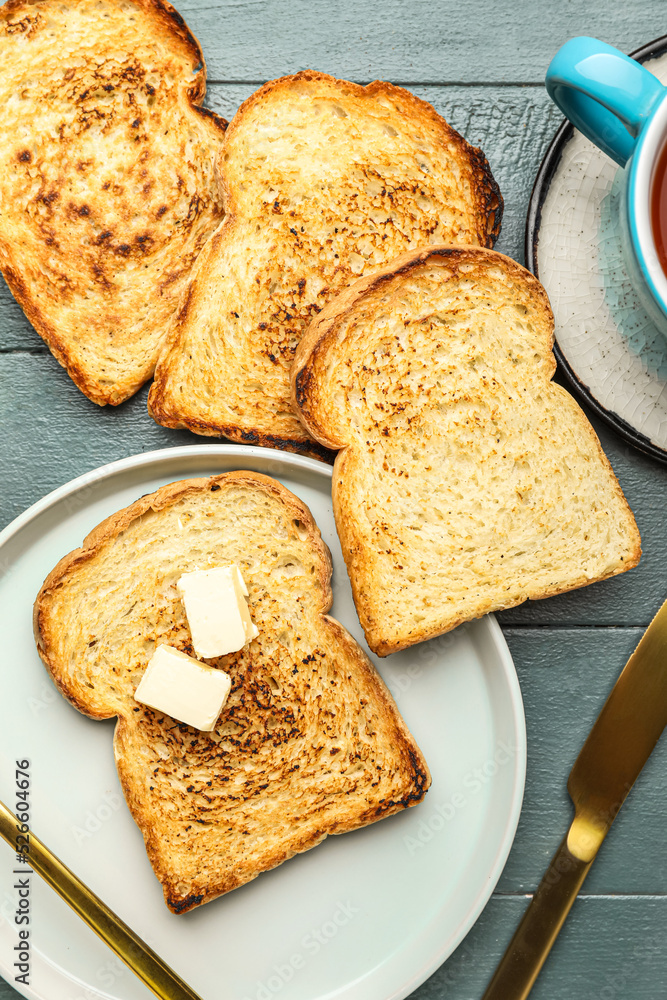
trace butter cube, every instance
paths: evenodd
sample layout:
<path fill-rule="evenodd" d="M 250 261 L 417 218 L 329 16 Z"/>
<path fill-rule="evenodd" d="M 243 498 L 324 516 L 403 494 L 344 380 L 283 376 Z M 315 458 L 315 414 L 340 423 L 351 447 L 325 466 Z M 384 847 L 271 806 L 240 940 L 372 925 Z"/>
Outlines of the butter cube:
<path fill-rule="evenodd" d="M 252 622 L 245 598 L 249 595 L 238 564 L 232 563 L 223 566 L 182 574 L 176 587 L 184 603 L 194 649 L 200 658 L 211 658 L 238 651 L 258 635 L 258 630 Z"/>
<path fill-rule="evenodd" d="M 157 647 L 135 692 L 135 700 L 201 731 L 213 731 L 231 688 L 231 678 L 226 672 L 201 663 L 184 653 L 166 644 Z"/>

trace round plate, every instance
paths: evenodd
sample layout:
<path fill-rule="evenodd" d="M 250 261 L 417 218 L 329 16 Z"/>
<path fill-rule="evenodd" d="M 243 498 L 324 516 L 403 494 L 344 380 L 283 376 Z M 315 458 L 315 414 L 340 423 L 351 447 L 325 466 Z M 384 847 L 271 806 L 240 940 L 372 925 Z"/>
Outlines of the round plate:
<path fill-rule="evenodd" d="M 111 751 L 114 721 L 96 722 L 79 714 L 58 694 L 36 653 L 31 630 L 31 606 L 44 578 L 60 557 L 79 544 L 86 533 L 105 517 L 169 481 L 247 468 L 275 476 L 308 504 L 333 555 L 335 600 L 332 612 L 365 647 L 334 526 L 330 496 L 331 468 L 317 461 L 252 447 L 206 445 L 170 449 L 128 458 L 96 470 L 55 491 L 23 514 L 0 535 L 0 601 L 4 612 L 0 730 L 0 798 L 11 807 L 15 804 L 14 761 L 30 759 L 32 830 L 185 979 L 206 1000 L 269 1000 L 277 994 L 286 1000 L 383 1000 L 406 997 L 448 957 L 479 916 L 504 866 L 518 822 L 525 774 L 525 727 L 521 696 L 511 657 L 495 619 L 490 617 L 376 663 L 432 770 L 433 783 L 423 803 L 369 827 L 329 840 L 237 890 L 180 917 L 169 912 L 144 850 L 142 837 L 123 801 Z M 111 997 L 134 1000 L 152 995 L 36 875 L 30 877 L 32 967 L 29 987 L 15 983 L 16 907 L 12 852 L 6 846 L 1 867 L 0 973 L 27 996 L 53 1000 Z"/>
<path fill-rule="evenodd" d="M 619 217 L 619 200 L 626 173 L 566 121 L 556 134 L 540 167 L 530 201 L 526 229 L 526 265 L 541 281 L 549 295 L 555 318 L 556 356 L 574 389 L 586 403 L 637 448 L 667 463 L 667 338 L 656 329 L 641 305 L 628 276 L 623 259 Z M 663 82 L 667 84 L 667 35 L 631 53 Z"/>

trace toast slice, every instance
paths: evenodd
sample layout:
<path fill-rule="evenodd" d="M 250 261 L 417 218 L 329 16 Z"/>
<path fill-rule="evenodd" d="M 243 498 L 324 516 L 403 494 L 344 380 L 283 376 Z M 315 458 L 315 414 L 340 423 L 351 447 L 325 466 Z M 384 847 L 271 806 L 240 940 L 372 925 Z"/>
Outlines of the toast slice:
<path fill-rule="evenodd" d="M 48 577 L 35 603 L 34 626 L 39 652 L 59 689 L 78 710 L 95 719 L 118 717 L 114 741 L 117 766 L 125 797 L 145 840 L 147 852 L 171 911 L 181 913 L 239 886 L 332 835 L 355 829 L 421 801 L 430 782 L 428 767 L 374 666 L 343 627 L 325 614 L 332 602 L 330 556 L 307 507 L 276 480 L 250 472 L 236 472 L 167 485 L 103 522 Z M 240 652 L 206 661 L 232 675 L 232 691 L 214 732 L 200 732 L 135 702 L 133 694 L 156 645 L 163 642 L 194 655 L 176 583 L 183 572 L 231 561 L 238 563 L 249 591 L 249 608 L 260 635 Z"/>
<path fill-rule="evenodd" d="M 97 404 L 117 404 L 133 394 L 153 373 L 157 354 L 199 250 L 224 216 L 215 172 L 215 159 L 227 122 L 199 106 L 205 94 L 205 69 L 200 46 L 167 0 L 66 0 L 9 0 L 0 11 L 0 269 L 29 320 L 80 389 Z"/>
<path fill-rule="evenodd" d="M 640 558 L 640 538 L 634 519 L 589 421 L 569 394 L 550 380 L 554 373 L 553 318 L 545 290 L 529 272 L 505 256 L 484 249 L 439 247 L 407 253 L 380 272 L 358 281 L 325 308 L 312 325 L 297 352 L 293 375 L 294 397 L 307 428 L 325 447 L 338 449 L 333 480 L 334 513 L 361 623 L 371 650 L 383 656 L 449 630 L 483 614 L 574 589 L 632 568 Z"/>
<path fill-rule="evenodd" d="M 450 128 L 431 106 L 403 89 L 379 81 L 364 87 L 310 71 L 269 82 L 241 106 L 227 132 L 219 162 L 226 199 L 226 220 L 197 260 L 185 305 L 158 365 L 148 404 L 155 421 L 166 426 L 327 457 L 300 423 L 290 403 L 289 370 L 301 333 L 325 303 L 357 276 L 372 271 L 410 247 L 441 242 L 492 246 L 500 227 L 502 200 L 483 154 Z"/>

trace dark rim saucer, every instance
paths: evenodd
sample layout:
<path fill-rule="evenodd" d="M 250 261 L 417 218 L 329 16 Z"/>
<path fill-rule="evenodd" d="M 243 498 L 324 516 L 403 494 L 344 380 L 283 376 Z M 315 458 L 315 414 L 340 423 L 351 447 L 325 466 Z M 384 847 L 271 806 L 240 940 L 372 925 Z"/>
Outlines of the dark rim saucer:
<path fill-rule="evenodd" d="M 527 268 L 539 279 L 537 260 L 537 250 L 541 221 L 542 207 L 565 147 L 574 135 L 574 126 L 566 119 L 556 133 L 548 148 L 537 174 L 530 198 L 526 222 L 525 241 L 525 258 Z M 580 379 L 561 350 L 556 339 L 554 351 L 560 369 L 566 377 L 571 387 L 593 411 L 639 450 L 667 465 L 667 450 L 656 445 L 624 420 L 601 405 L 594 397 L 587 386 Z M 667 50 L 667 35 L 664 35 L 630 53 L 631 57 L 640 62 L 663 55 Z"/>

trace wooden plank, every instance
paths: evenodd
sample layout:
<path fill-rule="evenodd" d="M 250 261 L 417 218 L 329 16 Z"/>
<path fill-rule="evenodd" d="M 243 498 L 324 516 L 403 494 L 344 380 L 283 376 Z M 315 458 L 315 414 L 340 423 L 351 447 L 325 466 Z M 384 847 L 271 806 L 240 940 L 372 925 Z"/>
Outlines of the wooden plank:
<path fill-rule="evenodd" d="M 19 305 L 14 299 L 3 278 L 0 282 L 0 353 L 20 351 L 26 351 L 32 353 L 47 353 L 48 349 L 27 319 Z"/>
<path fill-rule="evenodd" d="M 524 0 L 480 6 L 478 0 L 452 0 L 435 4 L 426 0 L 367 0 L 362 4 L 351 4 L 345 0 L 273 0 L 269 5 L 252 0 L 179 0 L 176 7 L 202 42 L 210 80 L 259 81 L 311 67 L 353 80 L 366 81 L 379 78 L 400 82 L 497 81 L 541 82 L 552 55 L 571 36 L 581 34 L 595 35 L 628 51 L 666 32 L 663 0 L 644 0 L 640 5 L 618 0 L 592 4 L 575 4 L 562 0 L 547 4 Z"/>
<path fill-rule="evenodd" d="M 531 1000 L 654 1000 L 664 997 L 665 970 L 667 963 L 667 899 L 660 897 L 647 898 L 582 896 L 576 902 L 531 995 Z M 451 957 L 420 987 L 412 993 L 411 1000 L 470 1000 L 481 996 L 527 904 L 525 897 L 494 895 L 473 928 Z M 0 978 L 0 1000 L 19 1000 L 19 993 Z M 113 987 L 114 995 L 122 996 L 123 978 Z M 287 988 L 278 995 L 290 1000 Z M 220 973 L 224 982 L 224 967 Z"/>
<path fill-rule="evenodd" d="M 498 887 L 500 891 L 516 893 L 535 890 L 573 817 L 572 807 L 566 789 L 568 774 L 605 700 L 623 666 L 642 635 L 642 629 L 597 629 L 504 629 L 516 666 L 524 699 L 527 729 L 528 761 L 524 803 L 516 838 Z M 667 737 L 663 737 L 646 765 L 617 818 L 583 886 L 586 893 L 667 893 L 667 855 L 664 848 L 665 812 L 667 804 Z"/>
<path fill-rule="evenodd" d="M 156 425 L 146 412 L 147 387 L 122 406 L 100 408 L 85 398 L 50 354 L 32 356 L 19 353 L 0 355 L 0 423 L 4 437 L 0 458 L 0 511 L 3 525 L 47 492 L 87 470 L 129 455 L 164 447 L 200 443 L 205 446 L 206 440 L 186 432 L 171 431 Z"/>

